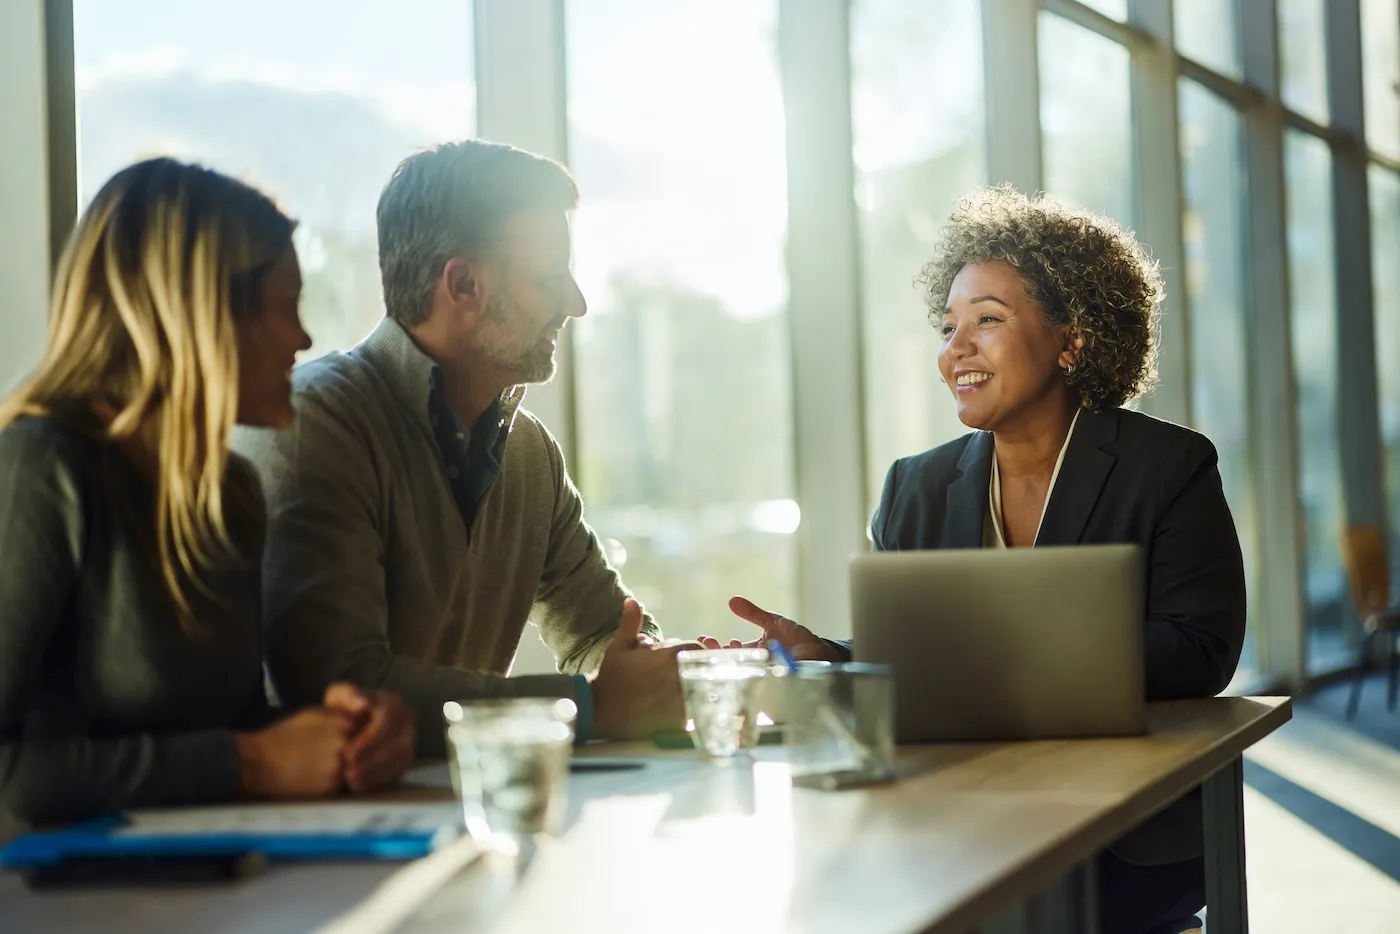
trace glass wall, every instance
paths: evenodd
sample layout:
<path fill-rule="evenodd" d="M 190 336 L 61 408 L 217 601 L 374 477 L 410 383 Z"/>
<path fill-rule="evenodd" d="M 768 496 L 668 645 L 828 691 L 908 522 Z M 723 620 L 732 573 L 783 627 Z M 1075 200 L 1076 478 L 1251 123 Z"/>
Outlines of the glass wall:
<path fill-rule="evenodd" d="M 1254 596 L 1258 591 L 1259 539 L 1254 484 L 1255 459 L 1250 426 L 1249 343 L 1246 327 L 1246 255 L 1241 116 L 1225 101 L 1192 81 L 1181 79 L 1179 112 L 1184 204 L 1183 229 L 1190 342 L 1191 404 L 1194 426 L 1215 443 L 1222 480 L 1239 535 L 1246 571 L 1248 592 Z M 1247 671 L 1256 666 L 1256 616 L 1252 613 L 1240 666 Z"/>
<path fill-rule="evenodd" d="M 774 608 L 796 606 L 794 537 L 800 518 L 794 487 L 790 348 L 784 251 L 787 211 L 783 104 L 775 51 L 776 3 L 751 0 L 675 5 L 640 0 L 583 0 L 566 7 L 569 157 L 584 196 L 574 221 L 576 273 L 591 310 L 575 329 L 578 463 L 574 465 L 591 521 L 629 585 L 674 635 L 752 636 L 752 627 L 727 613 L 727 596 L 739 592 Z"/>
<path fill-rule="evenodd" d="M 1400 4 L 1395 0 L 1361 0 L 1365 133 L 1369 147 L 1392 157 L 1400 157 Z"/>
<path fill-rule="evenodd" d="M 1390 557 L 1393 565 L 1400 569 L 1400 175 L 1374 164 L 1369 171 L 1369 189 L 1371 204 L 1376 349 L 1379 389 L 1381 440 L 1384 446 L 1385 491 L 1389 517 Z M 1400 581 L 1400 573 L 1393 578 Z"/>
<path fill-rule="evenodd" d="M 1291 329 L 1296 390 L 1301 502 L 1305 527 L 1305 587 L 1310 666 L 1320 669 L 1335 664 L 1337 653 L 1346 649 L 1345 603 L 1346 583 L 1340 556 L 1340 535 L 1345 518 L 1338 431 L 1337 320 L 1334 248 L 1331 194 L 1331 153 L 1323 141 L 1293 130 L 1286 131 L 1284 144 Z"/>
<path fill-rule="evenodd" d="M 1123 21 L 1127 19 L 1128 9 L 1128 0 L 1081 0 L 1084 4 L 1116 20 Z"/>
<path fill-rule="evenodd" d="M 852 5 L 852 115 L 861 261 L 868 507 L 874 509 L 887 469 L 896 458 L 927 449 L 965 432 L 936 367 L 937 340 L 928 322 L 926 303 L 913 281 L 932 253 L 936 237 L 961 195 L 985 180 L 980 0 L 947 0 L 936 7 L 920 0 L 856 0 Z M 920 102 L 912 115 L 909 101 Z"/>
<path fill-rule="evenodd" d="M 1222 74 L 1236 79 L 1241 76 L 1237 9 L 1233 0 L 1175 0 L 1173 10 L 1175 41 L 1180 53 Z"/>
<path fill-rule="evenodd" d="M 1129 227 L 1135 226 L 1130 57 L 1128 50 L 1115 42 L 1050 13 L 1041 13 L 1039 22 L 1040 106 L 1043 143 L 1044 188 L 1055 196 L 1106 215 Z"/>
<path fill-rule="evenodd" d="M 1359 0 L 1360 35 L 1337 34 L 1352 22 L 1327 0 L 1174 0 L 1173 37 L 1190 78 L 1156 55 L 1153 15 L 1127 28 L 1129 0 L 1048 3 L 1041 0 L 851 0 L 850 4 L 771 0 L 668 4 L 639 0 L 587 0 L 535 5 L 518 21 L 508 0 L 491 0 L 474 38 L 472 0 L 404 0 L 391 10 L 372 0 L 248 0 L 234 11 L 174 0 L 75 1 L 79 185 L 83 201 L 120 165 L 159 151 L 196 158 L 264 186 L 303 222 L 298 237 L 307 280 L 306 316 L 319 350 L 351 345 L 382 315 L 372 215 L 379 190 L 395 164 L 415 147 L 475 131 L 474 47 L 512 52 L 483 63 L 481 92 L 496 135 L 548 144 L 566 155 L 583 191 L 575 222 L 576 273 L 590 304 L 557 385 L 534 395 L 565 447 L 594 523 L 625 578 L 672 633 L 751 634 L 723 608 L 736 591 L 777 607 L 830 609 L 833 592 L 799 571 L 833 566 L 863 546 L 855 519 L 874 504 L 889 462 L 962 433 L 936 372 L 936 345 L 915 280 L 958 196 L 997 174 L 1108 215 L 1131 227 L 1183 288 L 1170 301 L 1165 370 L 1155 401 L 1212 438 L 1246 558 L 1252 613 L 1264 593 L 1279 612 L 1252 616 L 1244 662 L 1303 683 L 1292 653 L 1256 651 L 1276 629 L 1285 647 L 1306 628 L 1312 672 L 1348 664 L 1352 618 L 1337 544 L 1343 521 L 1376 505 L 1345 500 L 1339 431 L 1370 431 L 1338 419 L 1353 383 L 1338 378 L 1338 322 L 1374 313 L 1384 465 L 1347 464 L 1350 476 L 1384 469 L 1391 537 L 1400 548 L 1400 263 L 1400 0 Z M 1359 186 L 1356 162 L 1331 157 L 1364 145 L 1331 119 L 1330 73 L 1354 62 L 1329 62 L 1328 47 L 1360 54 L 1364 100 L 1337 102 L 1339 112 L 1365 106 L 1371 216 L 1331 198 L 1334 183 Z M 844 178 L 849 167 L 854 190 L 822 192 L 833 209 L 819 213 L 831 254 L 789 257 L 788 180 Z M 794 130 L 839 139 L 850 121 L 852 152 L 788 150 L 786 112 L 812 102 L 795 78 L 815 73 L 814 41 L 838 75 L 850 64 L 850 113 L 830 87 Z M 1372 227 L 1375 309 L 1337 300 L 1336 232 Z M 1158 100 L 1178 89 L 1179 164 L 1141 179 L 1142 141 L 1167 139 L 1169 113 L 1135 112 L 1135 103 Z M 830 365 L 833 388 L 862 397 L 832 419 L 829 434 L 795 431 L 832 399 L 799 398 L 792 380 Z M 804 296 L 834 282 L 859 282 L 855 301 L 832 301 L 818 314 L 789 314 L 789 281 Z M 1278 53 L 1284 139 L 1266 79 L 1245 69 Z M 1297 490 L 1254 480 L 1292 458 L 1300 468 Z M 1250 328 L 1286 328 L 1293 348 L 1255 340 Z M 860 451 L 863 475 L 831 452 Z M 794 347 L 821 357 L 794 370 Z M 1266 297 L 1286 281 L 1290 307 Z M 1297 407 L 1277 409 L 1291 380 Z M 1348 437 L 1347 451 L 1365 451 L 1369 439 Z M 1273 178 L 1280 143 L 1285 178 Z"/>
<path fill-rule="evenodd" d="M 192 158 L 262 187 L 300 221 L 297 239 L 305 283 L 302 315 L 315 343 L 313 353 L 352 346 L 384 315 L 377 263 L 375 209 L 379 192 L 398 162 L 417 146 L 472 135 L 475 122 L 471 8 L 460 0 L 404 0 L 390 8 L 374 0 L 247 0 L 235 5 L 214 5 L 174 0 L 74 0 L 80 203 L 85 204 L 108 177 L 130 162 L 158 153 Z"/>
<path fill-rule="evenodd" d="M 1329 116 L 1327 89 L 1325 0 L 1277 0 L 1281 96 L 1284 104 L 1299 113 L 1320 123 L 1327 123 Z"/>

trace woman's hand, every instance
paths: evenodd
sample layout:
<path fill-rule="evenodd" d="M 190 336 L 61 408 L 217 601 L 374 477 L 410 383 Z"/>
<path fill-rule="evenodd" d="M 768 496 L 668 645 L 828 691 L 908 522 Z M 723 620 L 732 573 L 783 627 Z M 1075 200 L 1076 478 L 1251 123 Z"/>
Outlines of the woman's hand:
<path fill-rule="evenodd" d="M 248 796 L 258 798 L 310 798 L 330 796 L 339 791 L 343 780 L 342 755 L 353 728 L 353 720 L 341 711 L 322 708 L 312 708 L 301 711 L 256 732 L 235 734 L 241 787 Z"/>
<path fill-rule="evenodd" d="M 345 784 L 352 792 L 361 793 L 385 786 L 397 780 L 412 763 L 416 738 L 416 722 L 411 711 L 397 694 L 379 690 L 365 691 L 347 683 L 336 683 L 328 687 L 324 699 L 325 709 L 338 711 L 350 718 L 353 724 L 352 733 L 341 754 Z"/>
<path fill-rule="evenodd" d="M 766 611 L 744 597 L 736 596 L 729 601 L 729 607 L 734 614 L 763 629 L 763 635 L 752 642 L 745 642 L 735 639 L 724 645 L 712 637 L 701 635 L 698 640 L 704 646 L 711 649 L 728 648 L 764 648 L 768 640 L 775 640 L 781 643 L 795 659 L 832 661 L 837 662 L 842 660 L 836 650 L 805 627 L 783 616 Z"/>

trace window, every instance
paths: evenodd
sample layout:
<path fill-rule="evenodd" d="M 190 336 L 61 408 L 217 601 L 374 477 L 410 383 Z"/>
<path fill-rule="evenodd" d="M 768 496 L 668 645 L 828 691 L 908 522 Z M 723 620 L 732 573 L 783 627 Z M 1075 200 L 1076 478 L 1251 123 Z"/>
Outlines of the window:
<path fill-rule="evenodd" d="M 471 5 L 460 0 L 404 0 L 391 9 L 373 0 L 307 0 L 292 4 L 270 0 L 247 0 L 235 5 L 208 5 L 175 0 L 135 0 L 117 5 L 99 0 L 74 2 L 80 200 L 85 203 L 115 171 L 140 158 L 163 154 L 193 159 L 262 187 L 300 221 L 297 239 L 305 282 L 303 315 L 318 352 L 351 346 L 371 330 L 383 314 L 377 263 L 375 209 L 379 192 L 397 163 L 419 145 L 472 135 L 474 119 Z"/>
<path fill-rule="evenodd" d="M 1180 140 L 1185 208 L 1183 217 L 1194 424 L 1216 445 L 1223 485 L 1240 538 L 1251 608 L 1259 579 L 1259 543 L 1253 480 L 1254 453 L 1250 429 L 1247 334 L 1245 316 L 1244 176 L 1241 147 L 1243 121 L 1230 105 L 1193 81 L 1180 80 Z M 1240 669 L 1253 669 L 1257 663 L 1254 617 L 1250 619 Z"/>
<path fill-rule="evenodd" d="M 1046 190 L 1052 195 L 1104 214 L 1129 227 L 1135 224 L 1130 65 L 1129 51 L 1112 41 L 1057 16 L 1041 12 L 1039 24 L 1039 48 L 1044 176 Z"/>
<path fill-rule="evenodd" d="M 1400 175 L 1373 164 L 1368 175 L 1371 204 L 1375 324 L 1381 436 L 1385 452 L 1385 490 L 1390 516 L 1390 555 L 1393 565 L 1400 561 L 1400 265 L 1395 260 L 1400 254 Z"/>
<path fill-rule="evenodd" d="M 1285 105 L 1303 115 L 1321 123 L 1326 123 L 1329 118 L 1326 68 L 1324 0 L 1277 0 L 1281 82 L 1281 95 Z"/>
<path fill-rule="evenodd" d="M 984 181 L 983 103 L 979 0 L 946 0 L 935 8 L 920 0 L 856 0 L 852 7 L 853 123 L 862 283 L 868 502 L 873 510 L 889 466 L 898 457 L 924 450 L 965 432 L 936 368 L 937 338 L 928 323 L 926 304 L 913 279 L 932 254 L 936 235 L 962 194 Z M 919 101 L 918 111 L 911 111 L 909 101 Z"/>
<path fill-rule="evenodd" d="M 639 0 L 589 0 L 566 7 L 569 152 L 583 195 L 574 223 L 577 275 L 591 311 L 575 328 L 579 479 L 586 497 L 588 516 L 629 585 L 672 634 L 753 637 L 752 627 L 728 613 L 724 600 L 738 591 L 769 607 L 796 610 L 794 534 L 800 519 L 794 493 L 791 375 L 784 251 L 787 218 L 784 113 L 775 53 L 776 2 L 744 0 L 678 5 Z"/>
<path fill-rule="evenodd" d="M 1307 612 L 1309 666 L 1318 671 L 1335 666 L 1338 652 L 1347 648 L 1344 602 L 1346 584 L 1340 556 L 1340 534 L 1344 516 L 1338 429 L 1337 338 L 1334 247 L 1330 177 L 1332 156 L 1323 140 L 1289 129 L 1284 142 L 1291 329 L 1296 386 L 1300 479 L 1299 495 L 1305 522 L 1305 592 Z"/>
<path fill-rule="evenodd" d="M 1080 0 L 1083 4 L 1100 12 L 1109 17 L 1119 21 L 1126 21 L 1128 12 L 1128 0 Z"/>
<path fill-rule="evenodd" d="M 1241 73 L 1236 0 L 1175 0 L 1173 11 L 1175 40 L 1179 52 L 1195 61 L 1227 76 L 1239 78 Z"/>
<path fill-rule="evenodd" d="M 1400 158 L 1400 5 L 1394 0 L 1361 0 L 1364 98 L 1364 115 L 1367 140 L 1371 148 Z"/>

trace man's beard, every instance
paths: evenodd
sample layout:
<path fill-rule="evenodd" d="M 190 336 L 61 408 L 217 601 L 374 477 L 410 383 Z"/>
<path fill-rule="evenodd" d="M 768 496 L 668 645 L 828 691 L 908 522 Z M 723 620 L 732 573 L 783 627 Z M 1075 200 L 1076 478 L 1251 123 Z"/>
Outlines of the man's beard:
<path fill-rule="evenodd" d="M 519 312 L 501 295 L 497 293 L 489 299 L 485 317 L 490 330 L 481 350 L 499 369 L 510 374 L 517 383 L 544 383 L 552 379 L 556 372 L 555 345 L 545 340 L 550 334 L 561 335 L 566 319 L 562 317 L 551 321 L 539 331 L 523 351 L 516 351 L 510 338 L 511 321 Z"/>
<path fill-rule="evenodd" d="M 520 383 L 545 383 L 552 379 L 557 370 L 557 362 L 555 356 L 555 345 L 544 342 L 543 337 L 520 358 L 516 368 Z"/>

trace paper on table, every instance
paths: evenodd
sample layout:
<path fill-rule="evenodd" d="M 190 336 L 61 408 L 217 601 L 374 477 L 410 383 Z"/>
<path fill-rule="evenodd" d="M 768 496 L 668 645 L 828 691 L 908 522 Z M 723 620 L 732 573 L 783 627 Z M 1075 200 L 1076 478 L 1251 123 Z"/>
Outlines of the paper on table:
<path fill-rule="evenodd" d="M 233 805 L 198 808 L 135 810 L 124 813 L 128 823 L 112 834 L 131 837 L 229 834 L 258 836 L 395 834 L 400 833 L 432 833 L 457 821 L 460 815 L 456 805 L 440 803 L 347 803 L 343 804 L 295 804 Z"/>

